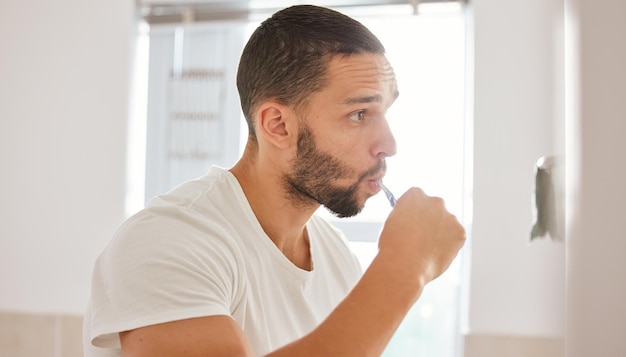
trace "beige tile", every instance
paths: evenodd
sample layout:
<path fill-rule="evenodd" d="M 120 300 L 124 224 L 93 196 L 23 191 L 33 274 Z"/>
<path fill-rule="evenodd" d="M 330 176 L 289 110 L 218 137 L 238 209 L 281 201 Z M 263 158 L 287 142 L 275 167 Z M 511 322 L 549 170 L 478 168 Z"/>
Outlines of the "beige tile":
<path fill-rule="evenodd" d="M 0 356 L 23 357 L 56 357 L 55 343 L 56 337 L 56 318 L 52 316 L 35 315 L 0 312 Z"/>
<path fill-rule="evenodd" d="M 43 315 L 12 312 L 0 312 L 0 356 L 15 357 L 82 357 L 82 317 L 67 315 Z"/>
<path fill-rule="evenodd" d="M 477 335 L 466 335 L 464 338 L 464 357 L 565 357 L 563 338 L 523 336 Z"/>
<path fill-rule="evenodd" d="M 61 345 L 60 348 L 60 356 L 65 357 L 83 357 L 82 342 L 82 317 L 78 316 L 62 316 L 58 317 L 61 321 L 62 330 L 61 328 L 62 335 L 59 340 Z"/>

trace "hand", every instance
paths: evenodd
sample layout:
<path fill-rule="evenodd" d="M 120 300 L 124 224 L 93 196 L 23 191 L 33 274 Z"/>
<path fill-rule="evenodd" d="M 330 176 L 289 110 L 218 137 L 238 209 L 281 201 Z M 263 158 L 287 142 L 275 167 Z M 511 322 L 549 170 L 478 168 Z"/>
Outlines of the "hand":
<path fill-rule="evenodd" d="M 420 287 L 440 276 L 449 266 L 464 243 L 465 239 L 465 230 L 455 217 L 446 210 L 444 202 L 441 198 L 428 196 L 420 188 L 411 188 L 397 200 L 396 204 L 385 223 L 379 239 L 379 255 L 391 260 L 397 265 L 396 269 L 398 273 L 407 273 L 407 278 L 420 283 Z"/>

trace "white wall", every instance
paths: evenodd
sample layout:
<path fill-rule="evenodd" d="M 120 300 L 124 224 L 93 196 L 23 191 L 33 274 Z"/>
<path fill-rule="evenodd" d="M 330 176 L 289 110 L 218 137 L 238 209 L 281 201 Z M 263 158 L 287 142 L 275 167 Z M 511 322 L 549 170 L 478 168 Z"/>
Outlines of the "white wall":
<path fill-rule="evenodd" d="M 566 0 L 568 25 L 567 74 L 568 184 L 570 188 L 569 203 L 570 212 L 568 217 L 570 228 L 567 250 L 568 286 L 568 325 L 566 337 L 566 352 L 568 357 L 605 356 L 626 356 L 626 340 L 623 335 L 626 330 L 626 228 L 626 168 L 624 156 L 626 152 L 626 23 L 626 2 L 619 0 Z"/>
<path fill-rule="evenodd" d="M 89 291 L 89 281 L 95 256 L 101 251 L 124 216 L 126 135 L 134 5 L 133 1 L 33 0 L 0 2 L 0 180 L 0 287 L 0 310 L 11 310 L 52 313 L 82 313 Z"/>
<path fill-rule="evenodd" d="M 565 268 L 565 244 L 547 238 L 530 241 L 530 233 L 533 223 L 532 201 L 535 185 L 534 177 L 536 160 L 543 155 L 564 155 L 562 135 L 563 120 L 563 0 L 473 0 L 471 4 L 474 17 L 474 146 L 474 172 L 473 227 L 470 244 L 471 258 L 467 335 L 520 336 L 536 336 L 559 338 L 564 334 Z"/>
<path fill-rule="evenodd" d="M 626 150 L 626 68 L 626 24 L 623 20 L 626 3 L 619 0 L 473 0 L 475 20 L 475 105 L 474 226 L 470 248 L 472 252 L 469 312 L 467 336 L 564 337 L 567 357 L 626 355 L 626 340 L 622 337 L 626 327 L 626 261 L 623 257 L 626 247 L 626 227 L 623 223 L 626 210 L 626 169 L 622 155 Z M 567 235 L 564 244 L 545 241 L 527 243 L 531 217 L 528 209 L 533 187 L 531 168 L 536 158 L 551 151 L 566 154 L 567 188 Z M 537 353 L 522 354 L 524 342 L 542 342 L 531 338 L 514 341 L 496 338 L 490 340 L 465 338 L 474 352 L 486 346 L 482 353 L 465 354 L 469 356 L 497 355 L 502 356 L 541 355 Z M 508 354 L 494 352 L 494 348 L 503 345 Z M 556 346 L 546 344 L 545 351 Z"/>

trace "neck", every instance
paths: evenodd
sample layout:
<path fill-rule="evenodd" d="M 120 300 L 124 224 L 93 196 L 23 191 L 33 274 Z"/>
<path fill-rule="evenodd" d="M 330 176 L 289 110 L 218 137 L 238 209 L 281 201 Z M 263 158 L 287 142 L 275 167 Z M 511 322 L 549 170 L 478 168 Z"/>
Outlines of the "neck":
<path fill-rule="evenodd" d="M 308 235 L 306 229 L 306 224 L 318 207 L 318 203 L 311 203 L 310 205 L 294 204 L 285 191 L 283 179 L 283 169 L 270 160 L 263 161 L 263 158 L 258 155 L 258 150 L 252 150 L 247 146 L 244 154 L 240 161 L 230 170 L 237 179 L 256 217 L 264 231 L 277 247 L 287 258 L 300 268 L 308 270 L 312 269 L 311 262 Z"/>

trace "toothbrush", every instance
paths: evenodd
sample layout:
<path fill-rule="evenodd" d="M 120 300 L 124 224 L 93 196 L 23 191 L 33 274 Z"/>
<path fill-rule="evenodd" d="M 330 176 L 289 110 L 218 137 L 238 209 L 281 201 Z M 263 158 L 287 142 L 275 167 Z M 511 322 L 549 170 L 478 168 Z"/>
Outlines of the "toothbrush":
<path fill-rule="evenodd" d="M 393 206 L 394 208 L 396 200 L 393 194 L 382 182 L 382 180 L 377 180 L 377 182 L 385 194 L 392 208 Z"/>

